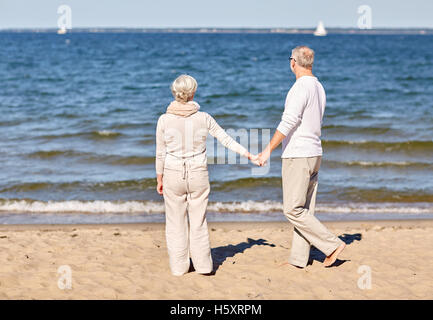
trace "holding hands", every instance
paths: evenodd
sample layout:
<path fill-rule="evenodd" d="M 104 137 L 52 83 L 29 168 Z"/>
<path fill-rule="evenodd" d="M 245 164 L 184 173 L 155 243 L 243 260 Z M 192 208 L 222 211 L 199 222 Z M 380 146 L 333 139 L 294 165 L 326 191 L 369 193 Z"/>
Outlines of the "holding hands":
<path fill-rule="evenodd" d="M 254 155 L 248 152 L 247 153 L 246 157 L 253 163 L 258 166 L 265 166 L 267 161 L 268 157 L 265 157 L 263 153 L 259 153 L 258 155 Z"/>
<path fill-rule="evenodd" d="M 270 153 L 268 152 L 262 152 L 258 154 L 258 161 L 260 164 L 260 166 L 265 166 L 267 163 L 268 157 L 269 159 Z"/>

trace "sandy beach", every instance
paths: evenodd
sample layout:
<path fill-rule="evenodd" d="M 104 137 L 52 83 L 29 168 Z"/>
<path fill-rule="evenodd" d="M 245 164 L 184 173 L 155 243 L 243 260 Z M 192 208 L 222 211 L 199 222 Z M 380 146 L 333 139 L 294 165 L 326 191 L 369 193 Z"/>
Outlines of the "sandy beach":
<path fill-rule="evenodd" d="M 83 225 L 0 225 L 0 258 L 2 262 L 0 277 L 0 299 L 7 299 L 433 299 L 433 252 L 430 247 L 433 242 L 433 220 L 409 220 L 405 221 L 375 221 L 327 222 L 327 226 L 347 243 L 346 249 L 333 267 L 327 269 L 322 266 L 323 254 L 313 249 L 310 264 L 303 270 L 285 264 L 289 253 L 292 228 L 288 222 L 248 223 L 209 223 L 213 259 L 216 271 L 214 276 L 204 276 L 191 272 L 181 277 L 172 276 L 169 271 L 163 224 Z M 71 269 L 72 288 L 60 289 L 58 282 L 62 276 L 58 271 L 60 266 L 67 266 Z"/>

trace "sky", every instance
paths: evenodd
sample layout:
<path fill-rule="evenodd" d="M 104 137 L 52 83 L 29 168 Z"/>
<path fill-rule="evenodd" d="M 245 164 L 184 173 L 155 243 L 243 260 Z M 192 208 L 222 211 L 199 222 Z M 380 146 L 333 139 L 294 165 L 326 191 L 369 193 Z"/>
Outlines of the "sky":
<path fill-rule="evenodd" d="M 396 28 L 433 28 L 433 0 L 314 0 L 152 0 L 60 0 L 0 0 L 0 29 L 17 28 L 57 28 L 60 15 L 56 12 L 59 6 L 65 4 L 71 8 L 72 18 L 72 28 L 93 27 L 168 28 L 199 28 L 204 27 L 231 28 L 311 28 L 316 26 L 319 20 L 323 21 L 326 27 L 357 27 L 360 15 L 357 10 L 360 5 L 370 5 L 372 16 L 372 28 L 379 28 L 387 27 Z"/>

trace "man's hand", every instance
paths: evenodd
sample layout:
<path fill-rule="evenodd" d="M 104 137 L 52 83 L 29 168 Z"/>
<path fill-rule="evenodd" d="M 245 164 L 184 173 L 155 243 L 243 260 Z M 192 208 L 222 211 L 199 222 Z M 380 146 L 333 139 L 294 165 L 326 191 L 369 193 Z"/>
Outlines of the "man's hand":
<path fill-rule="evenodd" d="M 258 166 L 260 166 L 260 163 L 258 161 L 258 155 L 254 155 L 247 151 L 245 154 L 246 157 L 253 163 Z"/>
<path fill-rule="evenodd" d="M 250 161 L 256 165 L 258 166 L 262 166 L 261 165 L 259 161 L 259 156 L 257 155 L 251 155 Z"/>
<path fill-rule="evenodd" d="M 272 152 L 283 140 L 285 137 L 282 133 L 277 130 L 276 130 L 270 142 L 262 152 L 258 156 L 258 160 L 261 166 L 267 165 L 266 164 L 267 160 L 269 159 Z"/>
<path fill-rule="evenodd" d="M 267 157 L 263 152 L 258 154 L 258 158 L 257 160 L 260 166 L 265 166 L 269 157 L 269 154 Z"/>
<path fill-rule="evenodd" d="M 162 176 L 163 175 L 159 174 L 157 176 L 157 189 L 156 187 L 158 194 L 163 195 L 163 185 Z"/>

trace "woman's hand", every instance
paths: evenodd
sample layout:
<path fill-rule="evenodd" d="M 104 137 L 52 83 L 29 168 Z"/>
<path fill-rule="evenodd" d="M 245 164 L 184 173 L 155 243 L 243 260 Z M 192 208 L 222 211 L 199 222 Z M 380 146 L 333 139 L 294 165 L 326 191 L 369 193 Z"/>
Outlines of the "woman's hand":
<path fill-rule="evenodd" d="M 158 174 L 157 177 L 157 189 L 156 187 L 158 194 L 163 195 L 163 186 L 162 175 Z"/>
<path fill-rule="evenodd" d="M 261 152 L 263 153 L 259 153 L 257 157 L 257 162 L 258 162 L 260 166 L 265 166 L 267 164 L 267 160 L 268 160 L 270 154 L 268 153 L 270 152 Z"/>
<path fill-rule="evenodd" d="M 247 151 L 245 155 L 251 162 L 258 166 L 260 166 L 260 162 L 258 160 L 258 155 L 254 155 Z"/>

